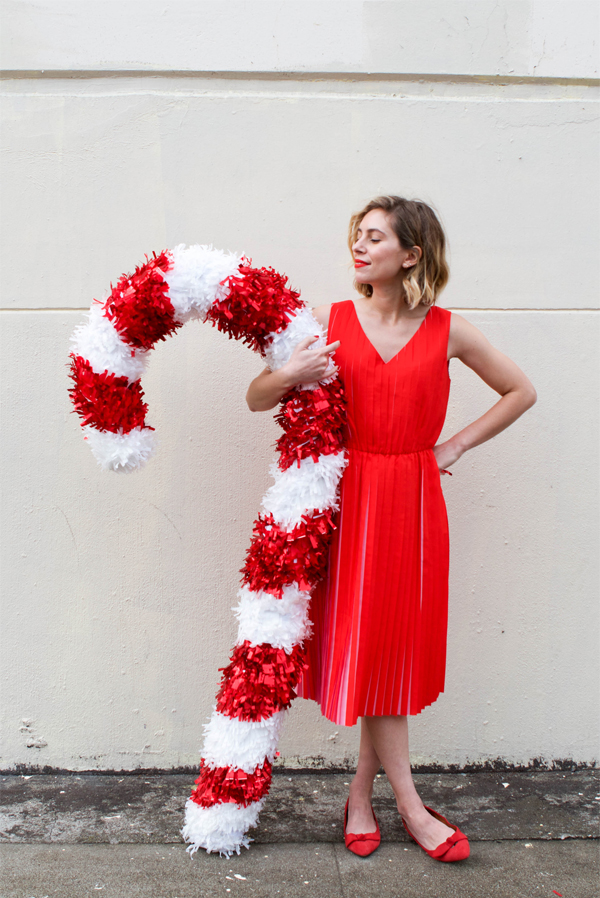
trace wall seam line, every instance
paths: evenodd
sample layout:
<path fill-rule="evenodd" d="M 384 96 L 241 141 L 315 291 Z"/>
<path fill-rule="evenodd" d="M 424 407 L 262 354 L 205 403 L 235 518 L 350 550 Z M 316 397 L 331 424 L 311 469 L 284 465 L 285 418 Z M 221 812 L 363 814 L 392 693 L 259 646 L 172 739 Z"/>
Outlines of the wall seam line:
<path fill-rule="evenodd" d="M 551 313 L 569 313 L 573 312 L 594 313 L 600 312 L 600 309 L 592 307 L 564 308 L 546 308 L 526 307 L 522 308 L 490 307 L 481 307 L 473 306 L 469 307 L 441 306 L 449 311 L 460 312 L 528 312 Z M 7 312 L 17 312 L 21 313 L 34 312 L 71 312 L 86 313 L 90 311 L 90 306 L 83 307 L 34 307 L 18 308 L 4 307 L 0 308 L 0 313 Z"/>
<path fill-rule="evenodd" d="M 502 86 L 506 84 L 561 85 L 600 87 L 600 77 L 573 78 L 564 76 L 496 75 L 441 74 L 427 73 L 360 72 L 278 71 L 226 70 L 222 71 L 161 69 L 157 70 L 133 69 L 115 69 L 111 70 L 91 69 L 36 69 L 28 70 L 0 69 L 0 80 L 24 80 L 28 79 L 51 80 L 64 78 L 90 80 L 130 77 L 141 78 L 202 78 L 208 80 L 254 80 L 277 81 L 286 80 L 340 82 L 362 81 L 367 82 L 388 81 L 485 84 Z"/>

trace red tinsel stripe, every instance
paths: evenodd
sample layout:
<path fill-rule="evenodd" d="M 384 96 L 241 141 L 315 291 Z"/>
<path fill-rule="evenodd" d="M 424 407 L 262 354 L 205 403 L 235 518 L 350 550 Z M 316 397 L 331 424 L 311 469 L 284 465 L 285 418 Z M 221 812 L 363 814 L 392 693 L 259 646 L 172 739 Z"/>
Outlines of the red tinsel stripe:
<path fill-rule="evenodd" d="M 148 406 L 143 400 L 144 396 L 139 379 L 130 384 L 126 377 L 118 377 L 105 371 L 100 374 L 94 372 L 89 362 L 82 357 L 71 354 L 70 377 L 75 383 L 69 390 L 74 409 L 82 418 L 82 425 L 91 425 L 101 431 L 129 433 L 133 428 L 145 426 L 145 417 Z"/>
<path fill-rule="evenodd" d="M 253 773 L 249 774 L 238 768 L 226 767 L 212 768 L 208 767 L 202 758 L 200 766 L 200 776 L 195 780 L 196 788 L 192 790 L 191 799 L 202 807 L 210 807 L 219 803 L 234 803 L 246 806 L 263 798 L 268 792 L 272 777 L 272 764 L 267 760 L 262 767 L 257 765 Z"/>
<path fill-rule="evenodd" d="M 249 260 L 244 260 L 239 276 L 232 276 L 227 281 L 228 296 L 224 299 L 216 301 L 210 309 L 206 317 L 221 331 L 227 333 L 230 338 L 241 340 L 255 350 L 262 352 L 268 336 L 286 327 L 293 314 L 302 304 L 299 293 L 287 287 L 287 278 L 270 268 L 251 268 Z"/>
<path fill-rule="evenodd" d="M 123 341 L 133 347 L 146 350 L 151 349 L 156 342 L 164 339 L 182 325 L 174 320 L 174 308 L 168 296 L 168 285 L 159 272 L 168 270 L 172 265 L 171 259 L 165 251 L 158 256 L 155 255 L 144 264 L 136 268 L 133 275 L 122 275 L 104 306 L 104 313 L 113 323 Z"/>
<path fill-rule="evenodd" d="M 254 647 L 248 640 L 234 648 L 229 665 L 222 669 L 223 673 L 220 689 L 217 695 L 217 710 L 229 717 L 244 720 L 256 721 L 269 718 L 278 711 L 289 708 L 296 695 L 294 689 L 305 666 L 305 652 L 301 645 L 296 645 L 290 654 L 266 643 Z"/>
<path fill-rule="evenodd" d="M 294 390 L 283 397 L 281 409 L 274 418 L 285 432 L 278 440 L 276 446 L 280 454 L 278 465 L 283 471 L 307 456 L 317 462 L 319 455 L 335 454 L 342 449 L 345 444 L 346 417 L 345 412 L 345 397 L 342 385 L 338 380 L 332 383 L 320 385 L 316 390 Z"/>
<path fill-rule="evenodd" d="M 316 581 L 322 578 L 326 569 L 328 548 L 331 536 L 336 527 L 332 512 L 327 510 L 303 516 L 302 521 L 290 531 L 284 530 L 276 524 L 272 515 L 259 515 L 254 524 L 253 535 L 242 572 L 244 582 L 254 591 L 262 590 L 281 598 L 283 587 L 295 581 L 301 590 L 310 590 Z"/>

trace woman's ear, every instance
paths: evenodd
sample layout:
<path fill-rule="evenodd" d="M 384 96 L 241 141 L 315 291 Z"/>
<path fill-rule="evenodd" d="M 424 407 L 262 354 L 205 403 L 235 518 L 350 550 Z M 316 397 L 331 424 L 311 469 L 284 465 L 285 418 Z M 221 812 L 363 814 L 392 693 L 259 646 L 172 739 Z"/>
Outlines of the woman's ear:
<path fill-rule="evenodd" d="M 417 264 L 422 256 L 422 251 L 421 247 L 417 246 L 413 246 L 409 252 L 409 254 L 402 264 L 402 267 L 406 268 L 410 268 Z"/>

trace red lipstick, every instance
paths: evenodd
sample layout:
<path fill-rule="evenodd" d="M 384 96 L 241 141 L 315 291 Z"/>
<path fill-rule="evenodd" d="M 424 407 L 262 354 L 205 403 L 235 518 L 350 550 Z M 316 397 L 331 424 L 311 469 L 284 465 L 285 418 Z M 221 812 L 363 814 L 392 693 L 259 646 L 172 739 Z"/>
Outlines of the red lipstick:
<path fill-rule="evenodd" d="M 364 261 L 359 259 L 355 259 L 354 262 L 354 267 L 357 268 L 361 268 L 366 266 L 371 263 L 364 262 Z"/>

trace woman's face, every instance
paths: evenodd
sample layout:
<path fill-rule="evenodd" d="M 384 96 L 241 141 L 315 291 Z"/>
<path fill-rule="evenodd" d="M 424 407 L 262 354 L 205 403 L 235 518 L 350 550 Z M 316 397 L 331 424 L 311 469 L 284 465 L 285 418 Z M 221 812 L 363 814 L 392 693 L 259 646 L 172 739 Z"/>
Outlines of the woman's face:
<path fill-rule="evenodd" d="M 355 242 L 352 247 L 355 264 L 355 278 L 358 283 L 367 284 L 401 281 L 405 272 L 419 260 L 421 250 L 417 247 L 407 250 L 403 249 L 388 220 L 387 214 L 382 209 L 374 209 L 367 213 L 360 223 Z"/>

